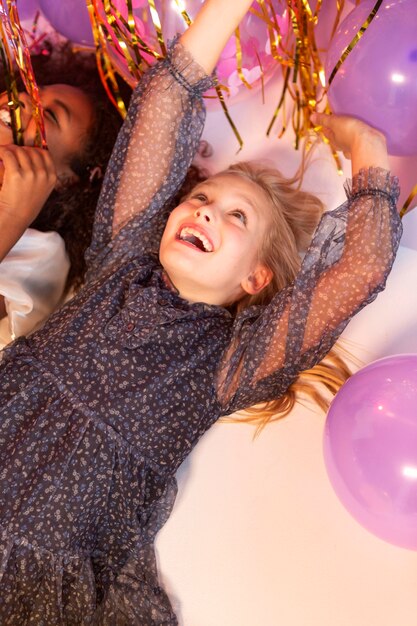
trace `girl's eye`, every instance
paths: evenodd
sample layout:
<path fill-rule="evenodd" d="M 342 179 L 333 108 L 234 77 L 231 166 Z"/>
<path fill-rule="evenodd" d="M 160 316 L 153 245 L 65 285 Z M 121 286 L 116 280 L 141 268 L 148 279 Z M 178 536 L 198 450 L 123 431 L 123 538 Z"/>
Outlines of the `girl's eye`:
<path fill-rule="evenodd" d="M 235 217 L 245 225 L 246 225 L 247 221 L 247 218 L 245 213 L 241 210 L 235 210 L 231 212 L 231 215 Z"/>
<path fill-rule="evenodd" d="M 58 125 L 58 120 L 53 110 L 49 108 L 45 108 L 44 110 L 46 114 L 50 117 L 55 124 Z"/>
<path fill-rule="evenodd" d="M 207 200 L 207 196 L 203 193 L 198 193 L 194 195 L 193 198 L 201 201 L 202 202 L 206 202 Z"/>

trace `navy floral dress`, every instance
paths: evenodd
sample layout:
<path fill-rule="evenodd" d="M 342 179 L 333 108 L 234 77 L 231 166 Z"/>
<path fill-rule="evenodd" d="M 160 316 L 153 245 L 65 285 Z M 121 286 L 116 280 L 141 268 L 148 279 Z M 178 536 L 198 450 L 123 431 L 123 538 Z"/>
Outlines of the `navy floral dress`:
<path fill-rule="evenodd" d="M 175 472 L 202 435 L 219 416 L 281 395 L 301 370 L 312 366 L 326 354 L 350 318 L 382 288 L 394 259 L 401 228 L 395 206 L 398 193 L 397 183 L 383 170 L 364 171 L 354 179 L 346 204 L 322 219 L 296 282 L 277 295 L 270 306 L 249 308 L 235 318 L 223 307 L 184 301 L 168 287 L 156 253 L 171 198 L 180 185 L 198 145 L 204 118 L 201 95 L 210 82 L 178 42 L 167 59 L 159 63 L 139 85 L 112 157 L 98 209 L 93 242 L 88 256 L 89 274 L 86 286 L 36 333 L 11 345 L 3 354 L 0 370 L 0 615 L 1 626 L 108 625 L 177 625 L 168 598 L 159 585 L 154 552 L 154 538 L 170 513 L 176 494 Z"/>

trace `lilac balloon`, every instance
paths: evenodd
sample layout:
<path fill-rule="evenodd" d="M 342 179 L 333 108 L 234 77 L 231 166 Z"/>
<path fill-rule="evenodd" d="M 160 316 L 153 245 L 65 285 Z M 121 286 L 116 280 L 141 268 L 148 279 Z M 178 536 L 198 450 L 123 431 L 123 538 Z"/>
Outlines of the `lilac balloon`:
<path fill-rule="evenodd" d="M 20 20 L 26 20 L 33 19 L 36 13 L 40 8 L 39 4 L 39 0 L 17 0 L 16 4 Z"/>
<path fill-rule="evenodd" d="M 342 503 L 359 522 L 378 537 L 404 548 L 417 549 L 417 354 L 388 357 L 374 362 L 353 375 L 341 389 L 332 403 L 327 418 L 324 437 L 324 456 L 329 478 Z"/>
<path fill-rule="evenodd" d="M 395 155 L 417 155 L 417 37 L 416 33 L 417 15 L 417 0 L 391 0 L 383 2 L 374 18 L 363 35 L 337 71 L 328 93 L 330 103 L 334 112 L 348 114 L 358 117 L 384 132 L 387 138 L 389 153 Z M 365 0 L 344 19 L 336 33 L 328 51 L 325 68 L 327 81 L 346 47 L 357 33 L 375 5 L 375 0 Z"/>
<path fill-rule="evenodd" d="M 88 11 L 85 0 L 39 0 L 40 7 L 44 15 L 56 31 L 71 41 L 82 45 L 90 47 L 94 46 L 94 39 Z"/>

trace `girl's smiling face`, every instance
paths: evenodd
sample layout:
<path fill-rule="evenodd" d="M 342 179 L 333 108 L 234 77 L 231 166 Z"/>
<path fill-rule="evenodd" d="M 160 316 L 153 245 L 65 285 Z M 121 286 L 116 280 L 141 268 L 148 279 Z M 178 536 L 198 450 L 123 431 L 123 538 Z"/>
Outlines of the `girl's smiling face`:
<path fill-rule="evenodd" d="M 58 175 L 63 177 L 74 175 L 68 163 L 73 155 L 82 151 L 84 143 L 93 119 L 93 107 L 87 95 L 77 88 L 63 84 L 55 84 L 40 89 L 40 98 L 44 110 L 45 130 L 48 147 Z M 21 103 L 21 112 L 24 146 L 33 146 L 36 134 L 36 127 L 32 115 L 32 109 L 28 95 L 23 92 L 18 95 Z M 9 109 L 7 105 L 7 94 L 3 92 L 0 96 L 0 145 L 8 145 L 14 143 L 10 123 Z"/>
<path fill-rule="evenodd" d="M 217 175 L 198 185 L 184 202 L 174 209 L 169 218 L 161 241 L 160 252 L 160 261 L 181 296 L 190 301 L 221 305 L 230 305 L 246 294 L 259 292 L 271 279 L 272 273 L 260 260 L 260 250 L 269 222 L 266 195 L 255 183 L 235 174 L 226 173 Z"/>

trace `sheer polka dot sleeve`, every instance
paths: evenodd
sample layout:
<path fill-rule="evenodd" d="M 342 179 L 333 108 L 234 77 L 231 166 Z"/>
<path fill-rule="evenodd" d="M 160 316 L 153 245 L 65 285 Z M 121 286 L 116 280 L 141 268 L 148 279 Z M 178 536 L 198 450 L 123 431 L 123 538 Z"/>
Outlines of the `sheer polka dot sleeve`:
<path fill-rule="evenodd" d="M 393 263 L 403 229 L 396 207 L 399 192 L 397 179 L 384 170 L 377 168 L 362 171 L 346 186 L 347 202 L 334 211 L 324 214 L 294 284 L 277 295 L 261 314 L 249 310 L 236 320 L 234 339 L 223 360 L 218 383 L 220 399 L 228 412 L 281 396 L 300 371 L 311 368 L 327 354 L 353 315 L 374 299 L 383 288 Z"/>
<path fill-rule="evenodd" d="M 205 113 L 201 95 L 213 82 L 176 39 L 170 46 L 169 54 L 144 75 L 133 95 L 127 117 L 119 134 L 105 178 L 98 206 L 92 244 L 88 257 L 90 264 L 99 250 L 107 245 L 117 236 L 119 249 L 135 245 L 140 238 L 140 228 L 145 224 L 149 228 L 149 221 L 155 219 L 180 186 L 197 148 L 204 123 Z"/>

